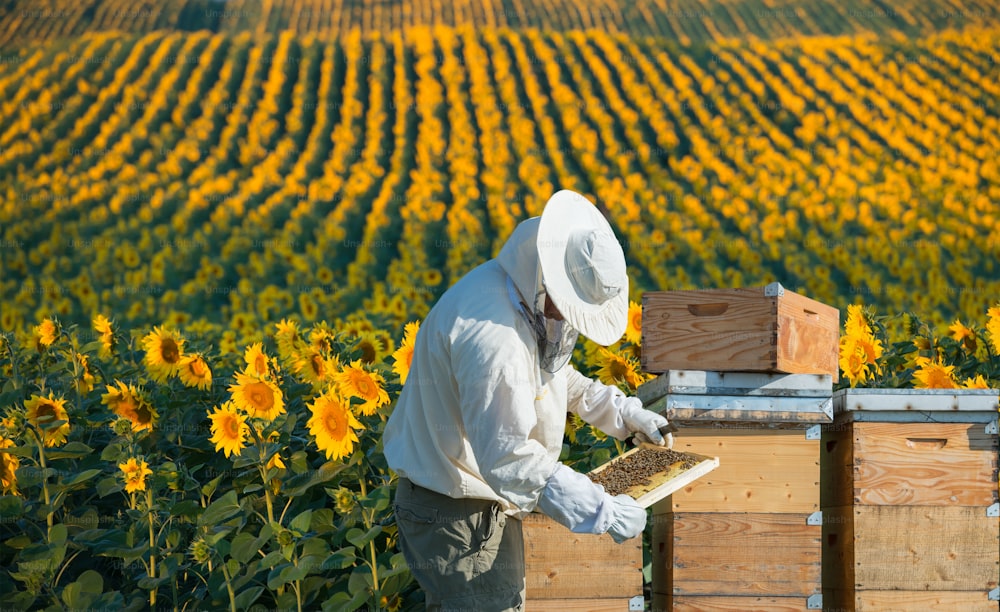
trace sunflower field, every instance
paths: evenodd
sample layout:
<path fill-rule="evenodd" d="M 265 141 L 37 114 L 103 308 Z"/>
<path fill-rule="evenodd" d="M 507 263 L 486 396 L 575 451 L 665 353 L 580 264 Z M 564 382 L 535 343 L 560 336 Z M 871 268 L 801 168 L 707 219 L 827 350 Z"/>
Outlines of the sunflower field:
<path fill-rule="evenodd" d="M 643 291 L 781 284 L 843 310 L 842 385 L 913 387 L 995 387 L 1000 381 L 1000 11 L 989 1 L 921 2 L 753 0 L 635 0 L 286 1 L 8 0 L 0 2 L 0 581 L 0 607 L 16 609 L 420 609 L 422 597 L 398 553 L 390 503 L 395 481 L 381 454 L 380 433 L 406 378 L 413 339 L 434 300 L 464 273 L 495 254 L 512 230 L 562 187 L 585 193 L 607 215 L 624 246 L 632 284 L 629 328 L 621 342 L 605 349 L 582 341 L 573 359 L 578 370 L 631 391 L 649 377 L 638 369 Z M 624 450 L 620 443 L 571 418 L 561 459 L 582 472 Z"/>

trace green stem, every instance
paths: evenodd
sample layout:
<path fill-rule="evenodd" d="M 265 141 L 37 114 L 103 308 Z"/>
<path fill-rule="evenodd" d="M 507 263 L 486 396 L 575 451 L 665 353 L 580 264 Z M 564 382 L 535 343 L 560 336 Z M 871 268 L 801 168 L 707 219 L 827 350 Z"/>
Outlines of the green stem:
<path fill-rule="evenodd" d="M 156 576 L 156 563 L 155 544 L 156 538 L 154 532 L 153 501 L 152 489 L 146 488 L 146 496 L 148 516 L 149 538 L 150 554 L 149 577 L 154 580 Z M 157 592 L 155 585 L 150 592 L 150 607 L 155 609 Z"/>
<path fill-rule="evenodd" d="M 39 455 L 39 464 L 43 473 L 42 484 L 43 500 L 47 508 L 46 520 L 47 526 L 47 538 L 50 537 L 51 530 L 54 524 L 53 517 L 53 513 L 51 509 L 51 499 L 48 485 L 47 464 L 45 456 L 43 439 L 33 431 L 33 434 L 38 445 Z"/>
<path fill-rule="evenodd" d="M 19 388 L 20 380 L 16 357 L 14 351 L 13 347 L 6 335 L 3 335 L 3 341 L 6 347 L 6 350 L 9 355 L 12 369 L 12 380 L 14 383 L 14 389 Z"/>
<path fill-rule="evenodd" d="M 266 479 L 266 467 L 262 464 L 263 462 L 258 465 L 259 472 L 261 476 L 265 495 L 265 500 L 268 522 L 269 524 L 274 523 L 274 504 L 272 494 Z"/>
<path fill-rule="evenodd" d="M 373 585 L 374 592 L 380 592 L 380 587 L 378 577 L 378 570 L 374 540 L 369 542 L 369 549 L 371 560 L 370 565 L 372 573 Z M 362 516 L 367 531 L 371 530 L 373 523 L 375 509 L 371 509 L 371 514 L 367 511 L 362 512 Z M 364 475 L 359 480 L 361 489 L 362 497 L 367 497 L 366 485 Z"/>
<path fill-rule="evenodd" d="M 231 579 L 227 564 L 224 560 L 220 565 L 221 569 L 222 569 L 230 602 L 230 612 L 236 612 L 235 599 L 235 594 L 231 584 Z"/>

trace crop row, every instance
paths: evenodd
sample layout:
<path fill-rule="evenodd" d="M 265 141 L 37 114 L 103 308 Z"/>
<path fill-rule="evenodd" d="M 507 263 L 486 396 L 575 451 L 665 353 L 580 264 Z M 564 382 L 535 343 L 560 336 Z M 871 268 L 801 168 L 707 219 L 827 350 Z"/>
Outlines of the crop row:
<path fill-rule="evenodd" d="M 973 25 L 996 25 L 1000 16 L 995 5 L 987 0 L 956 0 L 946 3 L 906 0 L 889 5 L 873 0 L 823 0 L 797 3 L 756 0 L 687 0 L 679 3 L 660 0 L 549 0 L 540 3 L 521 0 L 434 0 L 371 2 L 344 0 L 290 0 L 279 2 L 252 0 L 191 0 L 164 4 L 156 0 L 95 0 L 83 3 L 70 0 L 51 0 L 41 5 L 30 0 L 10 0 L 0 13 L 0 47 L 16 46 L 41 40 L 72 37 L 95 31 L 118 31 L 142 33 L 164 29 L 229 33 L 276 34 L 284 30 L 331 39 L 355 30 L 384 34 L 403 29 L 432 26 L 553 30 L 557 31 L 592 30 L 669 38 L 683 45 L 752 38 L 771 40 L 799 36 L 903 33 L 909 37 Z"/>
<path fill-rule="evenodd" d="M 64 47 L 38 46 L 21 63 L 0 65 L 0 329 L 14 329 L 48 314 L 83 321 L 97 311 L 109 311 L 140 324 L 224 321 L 238 331 L 293 314 L 312 322 L 361 310 L 381 312 L 397 324 L 422 315 L 438 293 L 471 267 L 494 254 L 517 222 L 540 211 L 551 192 L 566 187 L 587 194 L 609 216 L 625 246 L 637 300 L 641 290 L 748 285 L 776 281 L 839 307 L 859 299 L 892 310 L 903 304 L 944 318 L 982 313 L 1000 294 L 1000 219 L 993 204 L 1000 199 L 998 30 L 944 34 L 920 41 L 880 42 L 871 36 L 721 44 L 688 54 L 660 41 L 593 32 L 552 33 L 418 28 L 381 37 L 353 33 L 334 43 L 299 37 L 169 33 L 88 35 Z"/>

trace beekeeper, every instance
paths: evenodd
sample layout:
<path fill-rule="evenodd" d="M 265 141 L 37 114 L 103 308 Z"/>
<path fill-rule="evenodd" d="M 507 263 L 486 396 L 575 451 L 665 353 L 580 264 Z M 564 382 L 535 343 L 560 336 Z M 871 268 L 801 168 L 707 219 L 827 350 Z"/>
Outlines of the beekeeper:
<path fill-rule="evenodd" d="M 568 410 L 616 439 L 635 437 L 656 444 L 673 444 L 657 431 L 668 422 L 616 388 L 585 377 L 568 364 L 579 333 L 604 346 L 620 339 L 627 324 L 628 280 L 623 251 L 604 216 L 584 196 L 564 189 L 551 197 L 540 216 L 521 221 L 495 258 L 478 266 L 447 290 L 428 314 L 417 335 L 409 376 L 383 434 L 384 452 L 390 467 L 400 476 L 394 504 L 401 549 L 432 610 L 518 610 L 524 602 L 525 576 L 520 516 L 537 509 L 577 533 L 608 533 L 618 544 L 643 533 L 647 512 L 626 495 L 611 496 L 586 476 L 559 462 Z"/>

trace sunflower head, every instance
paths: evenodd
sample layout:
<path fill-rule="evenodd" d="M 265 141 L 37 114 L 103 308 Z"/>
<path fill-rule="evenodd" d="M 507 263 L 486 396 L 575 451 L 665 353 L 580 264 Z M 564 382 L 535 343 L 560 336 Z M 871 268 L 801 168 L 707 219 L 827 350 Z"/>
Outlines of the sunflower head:
<path fill-rule="evenodd" d="M 229 401 L 216 408 L 215 412 L 210 412 L 208 416 L 211 422 L 211 435 L 210 442 L 215 443 L 215 451 L 224 453 L 227 458 L 233 455 L 239 455 L 244 447 L 249 433 L 249 427 L 246 422 L 246 417 L 238 412 L 233 402 Z"/>
<path fill-rule="evenodd" d="M 141 340 L 146 354 L 144 360 L 151 377 L 158 382 L 164 382 L 171 377 L 177 374 L 180 368 L 183 352 L 184 339 L 175 331 L 160 327 L 155 328 Z"/>
<path fill-rule="evenodd" d="M 957 319 L 949 328 L 951 332 L 951 336 L 956 342 L 960 342 L 965 350 L 970 353 L 974 353 L 977 348 L 976 332 L 963 324 L 960 320 Z"/>
<path fill-rule="evenodd" d="M 238 372 L 236 376 L 236 383 L 230 386 L 229 390 L 232 394 L 232 400 L 236 407 L 245 412 L 251 417 L 272 421 L 279 415 L 284 414 L 285 410 L 282 391 L 274 382 L 251 375 L 245 372 Z"/>
<path fill-rule="evenodd" d="M 342 394 L 348 397 L 356 397 L 362 400 L 359 409 L 363 415 L 373 415 L 379 407 L 388 404 L 389 400 L 388 394 L 383 387 L 384 381 L 380 373 L 367 371 L 360 360 L 355 360 L 341 370 L 335 377 Z"/>
<path fill-rule="evenodd" d="M 192 543 L 189 549 L 189 553 L 193 560 L 197 563 L 204 565 L 210 562 L 214 552 L 212 546 L 199 534 Z"/>
<path fill-rule="evenodd" d="M 244 353 L 244 360 L 246 364 L 246 373 L 262 378 L 269 376 L 271 371 L 271 358 L 264 352 L 262 343 L 257 342 L 247 347 Z"/>
<path fill-rule="evenodd" d="M 179 365 L 178 376 L 185 386 L 190 387 L 195 387 L 201 389 L 208 389 L 212 383 L 212 373 L 210 368 L 201 353 L 182 357 Z"/>
<path fill-rule="evenodd" d="M 99 353 L 100 357 L 107 357 L 111 355 L 115 349 L 116 345 L 116 340 L 111 321 L 102 314 L 97 314 L 92 321 L 93 329 L 98 335 L 101 346 Z"/>
<path fill-rule="evenodd" d="M 120 381 L 116 381 L 114 385 L 109 385 L 106 392 L 102 397 L 102 402 L 115 414 L 130 423 L 130 429 L 135 432 L 152 430 L 158 419 L 158 413 L 142 391 L 133 385 L 127 385 Z M 123 424 L 116 422 L 112 427 L 117 431 L 124 428 Z"/>
<path fill-rule="evenodd" d="M 4 494 L 17 494 L 17 485 L 16 472 L 20 466 L 20 462 L 18 456 L 0 450 L 0 491 Z M 13 441 L 4 437 L 0 437 L 0 449 L 9 448 L 17 445 Z"/>
<path fill-rule="evenodd" d="M 371 365 L 379 362 L 388 354 L 387 345 L 384 340 L 375 332 L 362 332 L 356 339 L 355 349 L 360 352 L 360 361 L 366 364 Z"/>
<path fill-rule="evenodd" d="M 631 300 L 629 303 L 627 325 L 625 331 L 625 336 L 626 340 L 636 346 L 641 345 L 641 336 L 642 326 L 641 322 L 642 316 L 642 305 Z"/>
<path fill-rule="evenodd" d="M 144 491 L 146 490 L 146 477 L 153 474 L 145 460 L 130 458 L 124 463 L 122 463 L 118 466 L 122 473 L 122 476 L 125 482 L 125 491 L 129 493 Z"/>
<path fill-rule="evenodd" d="M 405 384 L 412 362 L 416 337 L 419 327 L 419 322 L 410 322 L 405 325 L 404 330 L 404 337 L 400 346 L 393 354 L 393 371 L 400 377 L 400 384 Z"/>
<path fill-rule="evenodd" d="M 916 382 L 915 388 L 957 388 L 958 385 L 954 377 L 954 372 L 955 366 L 947 366 L 936 360 L 924 357 L 916 357 L 916 364 L 919 368 L 913 372 L 913 377 Z"/>
<path fill-rule="evenodd" d="M 601 381 L 609 385 L 624 383 L 633 391 L 644 382 L 644 378 L 638 370 L 638 365 L 629 357 L 601 348 L 599 352 L 599 362 L 601 366 L 597 373 Z"/>
<path fill-rule="evenodd" d="M 33 395 L 25 402 L 26 416 L 27 421 L 39 431 L 46 447 L 58 446 L 65 443 L 70 430 L 69 418 L 66 408 L 66 400 L 62 398 L 54 398 L 51 391 L 47 397 Z"/>
<path fill-rule="evenodd" d="M 306 424 L 315 439 L 318 449 L 325 452 L 328 459 L 335 460 L 348 456 L 353 450 L 354 446 L 359 440 L 356 432 L 363 429 L 363 425 L 354 417 L 348 401 L 334 393 L 329 391 L 317 397 L 309 407 L 312 415 Z"/>
<path fill-rule="evenodd" d="M 56 340 L 61 332 L 61 327 L 56 319 L 50 318 L 46 318 L 38 325 L 33 328 L 33 340 L 34 346 L 38 352 L 43 352 L 51 346 Z"/>

